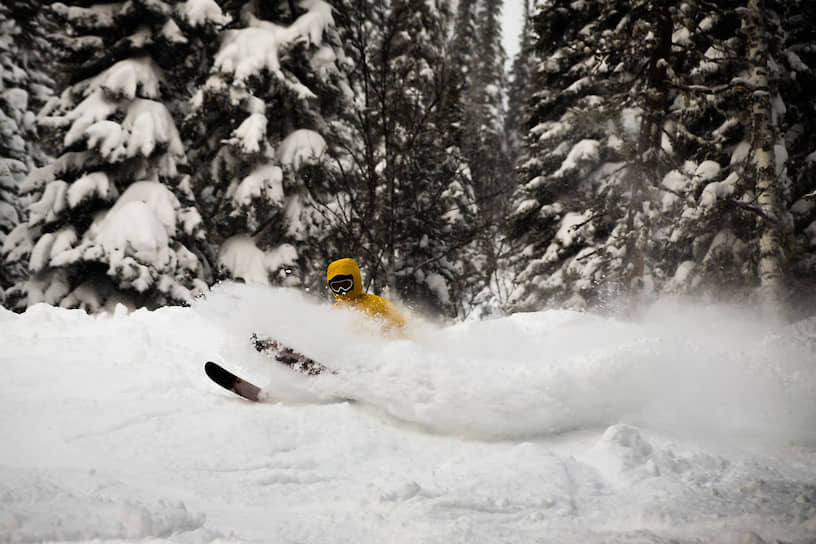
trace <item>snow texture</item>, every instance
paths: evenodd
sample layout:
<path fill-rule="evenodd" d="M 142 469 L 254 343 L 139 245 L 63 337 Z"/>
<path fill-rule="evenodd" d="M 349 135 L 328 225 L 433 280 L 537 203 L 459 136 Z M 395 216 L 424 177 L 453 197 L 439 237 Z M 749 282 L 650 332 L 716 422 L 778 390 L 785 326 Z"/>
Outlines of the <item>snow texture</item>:
<path fill-rule="evenodd" d="M 300 129 L 294 131 L 285 138 L 281 143 L 277 152 L 278 158 L 282 165 L 298 170 L 304 164 L 313 164 L 319 161 L 326 148 L 326 143 L 323 137 L 317 132 L 307 129 Z"/>
<path fill-rule="evenodd" d="M 570 151 L 558 170 L 551 175 L 555 178 L 559 178 L 576 172 L 582 164 L 593 164 L 599 160 L 600 141 L 585 139 L 577 143 Z"/>
<path fill-rule="evenodd" d="M 739 175 L 733 172 L 724 180 L 720 182 L 713 182 L 708 184 L 704 189 L 699 201 L 700 207 L 705 208 L 711 207 L 719 200 L 725 199 L 733 195 L 736 190 L 736 185 L 739 179 Z"/>
<path fill-rule="evenodd" d="M 101 88 L 105 91 L 107 96 L 112 96 L 118 99 L 133 100 L 138 95 L 144 98 L 155 99 L 160 98 L 160 84 L 163 80 L 162 71 L 150 57 L 136 57 L 126 59 L 118 62 L 102 72 L 97 76 L 89 80 L 87 86 L 91 89 Z"/>
<path fill-rule="evenodd" d="M 294 266 L 297 261 L 297 253 L 293 245 L 283 244 L 271 252 L 265 252 L 257 247 L 254 240 L 248 235 L 243 234 L 234 236 L 226 240 L 220 247 L 218 258 L 218 266 L 229 272 L 232 278 L 239 278 L 248 283 L 270 285 L 270 276 L 274 276 L 281 268 Z"/>
<path fill-rule="evenodd" d="M 153 284 L 155 271 L 167 270 L 173 260 L 170 240 L 176 233 L 179 202 L 165 185 L 155 182 L 136 182 L 129 187 L 109 210 L 99 215 L 85 234 L 81 243 L 73 250 L 61 255 L 52 254 L 51 266 L 59 266 L 84 259 L 99 260 L 109 265 L 109 273 L 122 272 L 125 280 L 132 281 L 135 288 L 142 292 Z"/>
<path fill-rule="evenodd" d="M 438 328 L 415 319 L 408 338 L 385 338 L 367 331 L 356 314 L 330 310 L 297 292 L 225 283 L 191 307 L 127 313 L 122 306 L 98 317 L 38 304 L 19 315 L 0 309 L 0 363 L 5 373 L 0 405 L 0 533 L 11 542 L 74 541 L 164 542 L 338 542 L 445 543 L 543 542 L 621 543 L 766 542 L 809 543 L 816 533 L 815 322 L 786 327 L 764 321 L 745 308 L 696 308 L 665 302 L 634 323 L 567 311 L 541 312 Z M 255 354 L 247 339 L 251 331 L 272 335 L 339 371 L 310 380 Z M 204 360 L 215 360 L 264 387 L 268 403 L 250 404 L 211 383 L 201 370 Z"/>
<path fill-rule="evenodd" d="M 85 201 L 94 198 L 98 198 L 106 201 L 110 201 L 118 196 L 118 192 L 110 180 L 105 172 L 93 172 L 84 175 L 73 182 L 67 190 L 67 200 L 69 208 L 75 208 Z"/>
<path fill-rule="evenodd" d="M 188 23 L 195 27 L 204 25 L 208 23 L 219 25 L 225 25 L 232 21 L 229 16 L 224 15 L 217 3 L 213 0 L 187 0 L 176 7 L 177 9 Z"/>
<path fill-rule="evenodd" d="M 257 167 L 244 179 L 230 187 L 226 196 L 232 199 L 238 208 L 251 205 L 253 199 L 263 197 L 271 205 L 280 207 L 284 204 L 283 171 L 275 164 L 264 164 Z M 238 213 L 238 209 L 233 213 Z"/>
<path fill-rule="evenodd" d="M 127 258 L 132 258 L 141 263 L 149 264 L 159 269 L 164 268 L 170 260 L 169 238 L 166 229 L 154 212 L 146 203 L 139 201 L 129 201 L 122 203 L 118 202 L 108 213 L 101 225 L 95 241 L 104 251 L 112 268 L 116 268 Z M 148 288 L 152 283 L 146 276 L 134 285 L 141 291 Z M 145 269 L 142 273 L 147 274 Z"/>
<path fill-rule="evenodd" d="M 448 304 L 450 301 L 450 294 L 448 288 L 447 282 L 443 276 L 437 273 L 431 273 L 426 276 L 424 280 L 429 289 L 433 292 L 436 298 L 443 304 Z"/>
<path fill-rule="evenodd" d="M 266 132 L 268 122 L 266 116 L 260 113 L 253 113 L 246 118 L 233 132 L 230 142 L 238 145 L 244 153 L 258 153 L 262 148 L 265 142 Z"/>
<path fill-rule="evenodd" d="M 327 27 L 334 25 L 331 5 L 322 0 L 301 0 L 298 4 L 308 11 L 302 15 L 287 29 L 288 35 L 288 40 L 303 39 L 309 44 L 320 45 L 322 41 L 322 37 Z"/>
<path fill-rule="evenodd" d="M 572 246 L 576 241 L 589 233 L 584 231 L 591 231 L 592 227 L 590 221 L 592 215 L 592 211 L 586 211 L 582 213 L 570 212 L 565 214 L 560 224 L 558 232 L 556 233 L 542 258 L 544 262 L 554 262 L 558 260 L 561 251 Z"/>
<path fill-rule="evenodd" d="M 264 28 L 250 27 L 241 29 L 227 31 L 224 35 L 222 45 L 215 59 L 214 67 L 224 73 L 233 75 L 236 80 L 242 81 L 264 70 L 274 73 L 281 71 L 278 56 L 279 39 L 276 33 Z"/>

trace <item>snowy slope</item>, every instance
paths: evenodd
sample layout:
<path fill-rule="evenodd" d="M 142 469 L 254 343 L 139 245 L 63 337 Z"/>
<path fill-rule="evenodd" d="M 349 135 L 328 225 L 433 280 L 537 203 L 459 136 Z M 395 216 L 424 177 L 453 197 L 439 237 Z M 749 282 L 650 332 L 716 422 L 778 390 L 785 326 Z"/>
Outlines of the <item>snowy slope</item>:
<path fill-rule="evenodd" d="M 147 542 L 485 542 L 816 542 L 816 326 L 777 327 L 734 309 L 661 305 L 635 323 L 584 314 L 553 311 L 439 328 L 417 321 L 409 339 L 384 339 L 368 332 L 356 316 L 330 310 L 292 291 L 226 284 L 191 308 L 96 317 L 40 305 L 19 316 L 0 310 L 0 366 L 4 375 L 0 398 L 0 542 L 117 540 Z M 271 334 L 338 369 L 338 375 L 310 379 L 290 373 L 253 352 L 247 340 L 250 330 Z M 251 405 L 210 383 L 201 368 L 209 358 L 266 387 L 277 401 Z M 337 397 L 357 399 L 355 403 L 331 401 Z"/>

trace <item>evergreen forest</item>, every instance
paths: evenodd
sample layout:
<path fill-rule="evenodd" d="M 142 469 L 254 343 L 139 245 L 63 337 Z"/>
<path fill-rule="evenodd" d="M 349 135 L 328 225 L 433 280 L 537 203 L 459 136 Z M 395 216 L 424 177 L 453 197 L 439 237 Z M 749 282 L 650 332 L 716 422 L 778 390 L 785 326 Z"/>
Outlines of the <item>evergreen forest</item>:
<path fill-rule="evenodd" d="M 501 0 L 129 0 L 113 2 L 2 0 L 0 18 L 0 304 L 17 312 L 39 303 L 99 312 L 121 303 L 131 308 L 185 305 L 220 281 L 232 280 L 296 288 L 325 297 L 325 266 L 334 259 L 353 256 L 361 266 L 367 289 L 439 318 L 477 318 L 552 307 L 628 313 L 663 296 L 757 304 L 793 318 L 812 314 L 816 296 L 816 3 L 811 0 L 504 0 L 522 4 L 523 27 L 514 59 L 502 49 Z"/>

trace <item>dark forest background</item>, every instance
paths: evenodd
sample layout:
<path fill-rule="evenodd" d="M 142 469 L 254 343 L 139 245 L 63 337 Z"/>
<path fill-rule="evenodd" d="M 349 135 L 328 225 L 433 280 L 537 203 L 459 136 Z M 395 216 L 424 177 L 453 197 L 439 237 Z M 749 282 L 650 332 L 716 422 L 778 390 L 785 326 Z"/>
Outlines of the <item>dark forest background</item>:
<path fill-rule="evenodd" d="M 417 309 L 459 319 L 551 307 L 621 311 L 666 295 L 767 304 L 792 316 L 811 314 L 816 299 L 816 3 L 809 0 L 684 1 L 546 0 L 526 4 L 519 54 L 508 60 L 501 47 L 500 0 L 391 1 L 132 0 L 109 4 L 4 0 L 0 7 L 0 288 L 2 304 L 17 311 L 40 302 L 97 312 L 121 301 L 132 307 L 184 304 L 218 281 L 231 278 L 297 287 L 322 295 L 326 264 L 347 255 L 359 261 L 371 291 L 384 292 Z"/>

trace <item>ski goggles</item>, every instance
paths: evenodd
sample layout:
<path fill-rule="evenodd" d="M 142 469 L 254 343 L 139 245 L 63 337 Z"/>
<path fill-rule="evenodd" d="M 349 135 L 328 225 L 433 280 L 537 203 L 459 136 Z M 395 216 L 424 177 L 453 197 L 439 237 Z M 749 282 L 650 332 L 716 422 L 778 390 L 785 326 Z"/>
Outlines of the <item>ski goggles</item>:
<path fill-rule="evenodd" d="M 333 293 L 340 295 L 349 293 L 353 289 L 354 285 L 353 276 L 349 275 L 336 275 L 328 281 L 329 287 Z"/>

